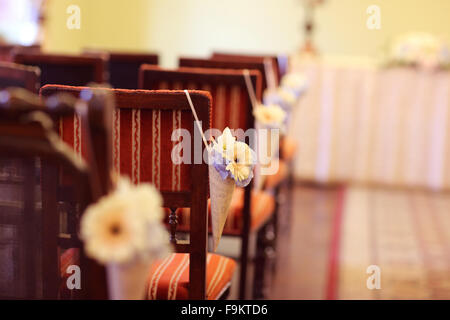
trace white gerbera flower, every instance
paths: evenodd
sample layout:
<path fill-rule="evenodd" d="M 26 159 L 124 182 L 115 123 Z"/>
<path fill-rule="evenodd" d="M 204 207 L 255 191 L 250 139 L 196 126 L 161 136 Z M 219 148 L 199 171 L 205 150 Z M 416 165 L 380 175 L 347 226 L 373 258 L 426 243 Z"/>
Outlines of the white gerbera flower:
<path fill-rule="evenodd" d="M 280 106 L 276 105 L 272 105 L 264 106 L 260 105 L 254 109 L 253 113 L 257 121 L 258 121 L 262 124 L 270 126 L 278 127 L 282 126 L 286 118 L 286 113 Z"/>
<path fill-rule="evenodd" d="M 142 222 L 143 218 L 141 214 L 129 208 L 127 204 L 128 200 L 122 196 L 117 194 L 112 197 L 102 199 L 96 205 L 89 207 L 83 216 L 81 223 L 81 237 L 84 241 L 87 255 L 95 259 L 101 263 L 115 262 L 116 263 L 123 263 L 129 261 L 135 257 L 139 251 L 145 250 L 146 244 L 146 224 Z"/>
<path fill-rule="evenodd" d="M 229 164 L 227 165 L 226 169 L 232 173 L 236 180 L 241 181 L 246 180 L 250 175 L 253 161 L 250 147 L 246 143 L 238 141 L 234 144 L 232 158 Z"/>
<path fill-rule="evenodd" d="M 163 215 L 162 206 L 162 198 L 158 191 L 150 184 L 132 185 L 129 180 L 121 179 L 116 190 L 88 208 L 81 219 L 81 238 L 84 242 L 87 255 L 103 264 L 114 263 L 126 263 L 136 259 L 149 259 L 159 257 L 170 251 L 168 234 L 162 224 Z"/>
<path fill-rule="evenodd" d="M 221 153 L 223 157 L 229 160 L 232 156 L 233 148 L 235 141 L 236 143 L 236 138 L 232 136 L 231 131 L 228 127 L 226 127 L 223 132 L 221 136 L 219 136 L 216 140 L 216 142 L 213 147 L 217 152 Z"/>
<path fill-rule="evenodd" d="M 163 202 L 162 198 L 160 194 L 156 188 L 152 185 L 147 183 L 143 183 L 138 186 L 133 185 L 129 179 L 121 178 L 119 181 L 117 188 L 117 192 L 122 194 L 129 199 L 129 205 L 134 206 L 133 210 L 139 212 L 146 216 L 149 220 L 149 222 L 160 221 L 163 219 L 163 209 L 162 211 Z"/>

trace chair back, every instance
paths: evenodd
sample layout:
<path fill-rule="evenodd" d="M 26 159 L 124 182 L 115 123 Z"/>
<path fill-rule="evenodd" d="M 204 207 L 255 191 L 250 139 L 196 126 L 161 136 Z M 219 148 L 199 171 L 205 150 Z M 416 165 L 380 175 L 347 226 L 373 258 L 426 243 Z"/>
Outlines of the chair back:
<path fill-rule="evenodd" d="M 12 45 L 8 44 L 8 45 L 4 44 L 0 44 L 0 61 L 9 62 L 11 62 L 13 57 L 14 53 L 19 52 L 39 52 L 40 50 L 40 45 L 23 46 L 17 45 Z"/>
<path fill-rule="evenodd" d="M 249 62 L 254 62 L 258 63 L 263 62 L 263 64 L 266 59 L 270 59 L 272 66 L 276 82 L 275 85 L 279 85 L 282 74 L 279 62 L 278 56 L 274 55 L 257 55 L 232 53 L 218 52 L 214 52 L 211 56 L 211 60 L 223 60 Z"/>
<path fill-rule="evenodd" d="M 64 279 L 67 274 L 67 265 L 60 260 L 60 255 L 65 255 L 65 248 L 80 248 L 76 221 L 88 204 L 98 199 L 102 193 L 94 165 L 78 157 L 58 136 L 53 119 L 75 113 L 74 104 L 65 98 L 54 97 L 45 104 L 37 97 L 23 90 L 8 90 L 7 99 L 0 101 L 0 262 L 2 266 L 0 274 L 0 294 L 1 298 L 24 299 L 54 299 L 61 298 L 69 290 Z M 106 288 L 100 289 L 97 284 L 107 282 L 96 276 L 97 283 L 92 281 L 90 264 L 96 264 L 85 258 L 81 249 L 77 254 L 69 257 L 80 256 L 80 260 L 74 261 L 83 271 L 81 278 L 82 288 L 73 296 L 82 297 L 106 297 Z M 85 117 L 81 116 L 87 131 L 89 126 Z M 95 296 L 93 292 L 102 293 Z M 88 145 L 86 149 L 93 150 Z"/>
<path fill-rule="evenodd" d="M 138 89 L 138 85 L 139 69 L 142 64 L 158 65 L 158 54 L 133 53 L 100 51 L 96 50 L 86 50 L 85 54 L 89 55 L 100 54 L 104 54 L 108 59 L 109 82 L 113 88 L 128 89 Z"/>
<path fill-rule="evenodd" d="M 265 65 L 263 60 L 259 61 L 232 61 L 225 59 L 210 59 L 188 58 L 183 57 L 179 59 L 179 66 L 182 67 L 210 68 L 219 69 L 237 69 L 241 70 L 244 69 L 253 70 L 257 70 L 260 72 L 262 79 L 262 93 L 266 90 L 268 86 L 265 71 Z"/>
<path fill-rule="evenodd" d="M 40 69 L 36 67 L 27 66 L 4 62 L 0 62 L 0 90 L 5 89 L 11 87 L 18 87 L 26 89 L 34 93 L 38 93 L 39 88 L 40 84 Z"/>
<path fill-rule="evenodd" d="M 92 83 L 104 83 L 108 81 L 106 71 L 106 61 L 100 57 L 92 57 L 50 54 L 40 53 L 19 53 L 13 55 L 14 62 L 21 64 L 35 66 L 39 67 L 41 71 L 41 86 L 48 84 L 53 84 L 83 86 Z"/>
<path fill-rule="evenodd" d="M 116 108 L 112 121 L 112 161 L 115 172 L 129 177 L 133 183 L 150 182 L 162 193 L 165 207 L 171 209 L 169 217 L 171 240 L 178 252 L 190 253 L 190 277 L 189 298 L 194 299 L 204 299 L 206 282 L 207 223 L 208 168 L 207 164 L 197 158 L 203 153 L 204 147 L 200 139 L 194 140 L 199 134 L 186 96 L 184 91 L 161 91 L 106 89 L 113 93 L 116 103 Z M 205 132 L 210 126 L 211 96 L 206 92 L 198 91 L 189 92 Z M 191 226 L 188 243 L 177 239 L 177 219 L 176 212 L 177 208 L 191 208 Z M 79 149 L 78 142 L 83 143 L 84 139 L 74 121 L 62 123 L 63 138 L 83 155 L 83 151 Z M 44 96 L 58 92 L 65 92 L 78 96 L 83 89 L 79 87 L 57 86 L 49 85 L 40 90 Z M 178 147 L 181 140 L 192 150 L 182 150 L 189 163 L 179 163 L 176 159 L 181 156 Z M 173 134 L 175 129 L 184 129 L 190 136 Z M 194 153 L 195 147 L 199 151 Z"/>
<path fill-rule="evenodd" d="M 163 89 L 196 89 L 209 91 L 213 97 L 212 118 L 212 127 L 222 131 L 227 126 L 232 129 L 239 129 L 246 130 L 254 127 L 254 120 L 252 112 L 252 107 L 245 81 L 243 72 L 239 70 L 221 69 L 190 68 L 185 67 L 174 70 L 162 69 L 156 66 L 145 65 L 141 67 L 140 80 L 140 88 L 152 90 Z M 261 73 L 255 69 L 250 72 L 250 78 L 256 91 L 257 100 L 261 98 Z"/>

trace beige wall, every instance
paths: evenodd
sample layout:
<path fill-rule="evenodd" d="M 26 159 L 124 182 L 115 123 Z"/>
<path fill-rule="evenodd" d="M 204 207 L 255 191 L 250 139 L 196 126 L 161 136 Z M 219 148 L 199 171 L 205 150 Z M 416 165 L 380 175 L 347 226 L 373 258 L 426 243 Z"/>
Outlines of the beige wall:
<path fill-rule="evenodd" d="M 329 0 L 317 14 L 318 25 L 317 36 L 317 43 L 324 53 L 348 55 L 374 55 L 385 46 L 388 40 L 403 33 L 414 31 L 423 31 L 438 34 L 450 40 L 450 20 L 448 16 L 450 12 L 450 1 L 446 0 Z M 378 5 L 381 10 L 381 30 L 369 30 L 366 26 L 368 15 L 365 10 L 372 4 Z"/>
<path fill-rule="evenodd" d="M 149 50 L 151 24 L 148 17 L 150 10 L 150 1 L 144 0 L 48 0 L 46 31 L 47 38 L 44 43 L 44 48 L 49 51 L 64 52 L 78 52 L 84 48 L 89 47 L 110 48 L 128 50 Z M 69 30 L 66 26 L 66 21 L 69 16 L 66 12 L 67 7 L 72 4 L 80 6 L 81 12 L 81 26 L 80 30 Z"/>
<path fill-rule="evenodd" d="M 85 47 L 98 47 L 128 50 L 146 50 L 159 52 L 162 57 L 162 64 L 166 66 L 175 66 L 178 55 L 205 55 L 214 49 L 227 49 L 233 51 L 266 52 L 294 52 L 299 48 L 302 37 L 300 31 L 303 11 L 299 0 L 103 0 L 49 0 L 48 10 L 47 37 L 44 47 L 49 51 L 76 52 Z M 409 31 L 427 31 L 437 33 L 450 38 L 450 21 L 447 16 L 450 11 L 450 0 L 328 0 L 326 4 L 317 11 L 316 43 L 323 53 L 335 55 L 375 55 L 385 44 L 387 39 L 398 34 Z M 69 4 L 79 4 L 82 14 L 81 30 L 67 30 L 66 25 L 66 9 Z M 367 15 L 366 10 L 370 4 L 377 4 L 381 7 L 382 30 L 368 30 L 366 26 Z"/>

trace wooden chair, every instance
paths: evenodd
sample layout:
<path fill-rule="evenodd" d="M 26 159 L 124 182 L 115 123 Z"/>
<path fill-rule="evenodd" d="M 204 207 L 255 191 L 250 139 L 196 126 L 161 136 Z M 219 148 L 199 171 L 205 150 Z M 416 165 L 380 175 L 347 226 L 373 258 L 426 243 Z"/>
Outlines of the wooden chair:
<path fill-rule="evenodd" d="M 145 65 L 141 67 L 140 86 L 144 89 L 179 89 L 184 88 L 208 90 L 213 95 L 212 122 L 212 127 L 222 131 L 227 126 L 231 129 L 239 129 L 243 132 L 254 127 L 254 121 L 251 104 L 249 99 L 243 74 L 241 70 L 206 69 L 198 68 L 180 68 L 176 70 L 165 70 L 155 66 Z M 241 248 L 239 258 L 241 263 L 240 286 L 240 299 L 245 298 L 245 288 L 246 290 L 249 250 L 249 236 L 263 231 L 266 225 L 270 224 L 274 211 L 275 202 L 273 197 L 264 192 L 252 191 L 251 185 L 243 189 L 239 189 L 235 192 L 227 221 L 224 230 L 224 235 L 239 237 L 241 241 Z M 257 98 L 261 96 L 261 76 L 259 71 L 251 71 L 250 76 L 256 91 Z M 184 230 L 189 230 L 189 222 L 182 220 Z M 259 253 L 264 250 L 260 247 L 256 247 Z M 255 282 L 259 283 L 260 278 L 256 277 Z"/>
<path fill-rule="evenodd" d="M 40 69 L 36 67 L 27 66 L 4 62 L 0 62 L 0 90 L 5 89 L 11 87 L 18 87 L 26 89 L 34 93 L 38 93 L 40 82 Z"/>
<path fill-rule="evenodd" d="M 173 129 L 186 129 L 194 138 L 194 133 L 197 129 L 184 91 L 159 91 L 108 89 L 115 95 L 116 109 L 113 120 L 113 166 L 116 172 L 130 177 L 133 183 L 150 182 L 161 191 L 164 201 L 164 207 L 168 208 L 171 239 L 177 252 L 161 262 L 156 263 L 150 271 L 146 299 L 216 299 L 222 296 L 230 284 L 235 265 L 233 260 L 214 254 L 207 254 L 207 223 L 208 169 L 206 164 L 175 164 L 171 158 L 172 148 L 178 143 L 171 140 Z M 211 96 L 207 93 L 200 91 L 189 91 L 204 131 L 210 127 Z M 178 220 L 176 210 L 183 207 L 190 208 L 191 212 L 190 220 L 192 228 L 190 229 L 188 242 L 177 239 Z M 41 89 L 44 96 L 58 92 L 66 92 L 77 96 L 84 89 L 79 87 L 57 86 L 48 85 Z M 83 136 L 73 137 L 73 124 L 67 122 L 62 130 L 69 133 L 63 137 L 70 143 L 77 140 L 83 141 Z M 194 152 L 191 152 L 191 163 L 194 163 Z M 194 140 L 190 143 L 194 149 Z M 202 152 L 205 146 L 201 145 Z"/>
<path fill-rule="evenodd" d="M 85 50 L 85 55 L 92 55 L 101 54 L 108 58 L 109 82 L 113 88 L 130 89 L 138 89 L 138 83 L 139 69 L 142 64 L 158 65 L 158 54 L 133 53 L 110 51 L 89 50 Z"/>
<path fill-rule="evenodd" d="M 108 81 L 106 70 L 106 61 L 100 57 L 92 57 L 50 54 L 38 53 L 19 53 L 14 54 L 13 59 L 15 63 L 26 65 L 36 66 L 40 68 L 41 72 L 41 86 L 48 84 L 75 85 L 83 86 L 92 83 L 104 83 Z"/>
<path fill-rule="evenodd" d="M 72 201 L 76 201 L 77 210 L 80 215 L 86 206 L 97 199 L 106 191 L 102 188 L 107 185 L 100 182 L 96 164 L 80 159 L 58 136 L 57 130 L 54 124 L 54 119 L 69 116 L 74 113 L 74 102 L 66 97 L 53 97 L 44 104 L 39 98 L 23 90 L 16 89 L 7 91 L 7 99 L 0 101 L 0 189 L 0 258 L 2 267 L 0 293 L 1 298 L 51 299 L 66 298 L 73 296 L 84 298 L 106 298 L 106 280 L 103 269 L 90 260 L 84 257 L 76 231 L 72 232 L 63 225 L 73 219 L 63 213 L 66 199 L 62 199 L 65 190 L 70 190 Z M 81 277 L 82 289 L 74 294 L 66 286 L 67 267 L 73 264 L 79 265 L 83 271 Z M 85 135 L 90 136 L 90 124 L 84 116 L 80 114 L 86 131 Z M 98 108 L 91 107 L 92 120 L 100 117 Z M 88 138 L 85 147 L 88 152 L 93 150 Z M 101 134 L 97 128 L 96 134 Z M 67 247 L 72 249 L 62 250 Z"/>
<path fill-rule="evenodd" d="M 275 77 L 276 81 L 275 85 L 279 85 L 282 75 L 280 66 L 278 56 L 274 55 L 258 55 L 250 54 L 234 53 L 218 52 L 214 52 L 211 56 L 211 60 L 224 60 L 240 62 L 254 62 L 259 63 L 264 62 L 265 59 L 270 59 L 273 67 L 273 71 L 275 72 Z"/>

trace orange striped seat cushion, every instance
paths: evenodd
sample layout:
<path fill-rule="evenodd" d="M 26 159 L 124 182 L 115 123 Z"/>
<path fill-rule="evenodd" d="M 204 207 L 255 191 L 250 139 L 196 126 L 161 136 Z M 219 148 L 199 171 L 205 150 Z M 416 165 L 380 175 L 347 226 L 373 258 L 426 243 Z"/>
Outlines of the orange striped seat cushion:
<path fill-rule="evenodd" d="M 257 230 L 262 225 L 270 219 L 275 209 L 275 199 L 273 195 L 263 191 L 252 191 L 251 200 L 251 230 Z M 223 234 L 234 235 L 240 234 L 243 226 L 242 214 L 244 205 L 244 188 L 236 188 L 233 195 L 227 220 L 224 229 Z M 178 213 L 179 231 L 188 231 L 189 229 L 190 208 L 182 208 Z M 211 233 L 211 218 L 208 219 L 210 231 Z M 210 214 L 210 202 L 208 208 Z"/>
<path fill-rule="evenodd" d="M 185 254 L 175 253 L 163 260 L 157 262 L 152 265 L 149 276 L 146 291 L 146 298 L 149 300 L 184 300 L 188 299 L 189 289 L 189 254 Z M 207 259 L 207 274 L 206 295 L 208 300 L 216 300 L 229 288 L 236 265 L 234 260 L 215 254 L 208 254 Z"/>
<path fill-rule="evenodd" d="M 60 259 L 60 272 L 61 280 L 59 294 L 61 299 L 69 299 L 73 297 L 74 291 L 68 289 L 66 282 L 69 276 L 72 275 L 66 272 L 68 267 L 71 265 L 79 265 L 79 249 L 71 248 L 66 250 L 61 254 Z"/>
<path fill-rule="evenodd" d="M 281 148 L 281 155 L 282 159 L 289 162 L 290 161 L 294 158 L 297 152 L 298 147 L 298 143 L 297 142 L 294 138 L 288 136 L 284 136 L 281 142 L 280 150 Z"/>

